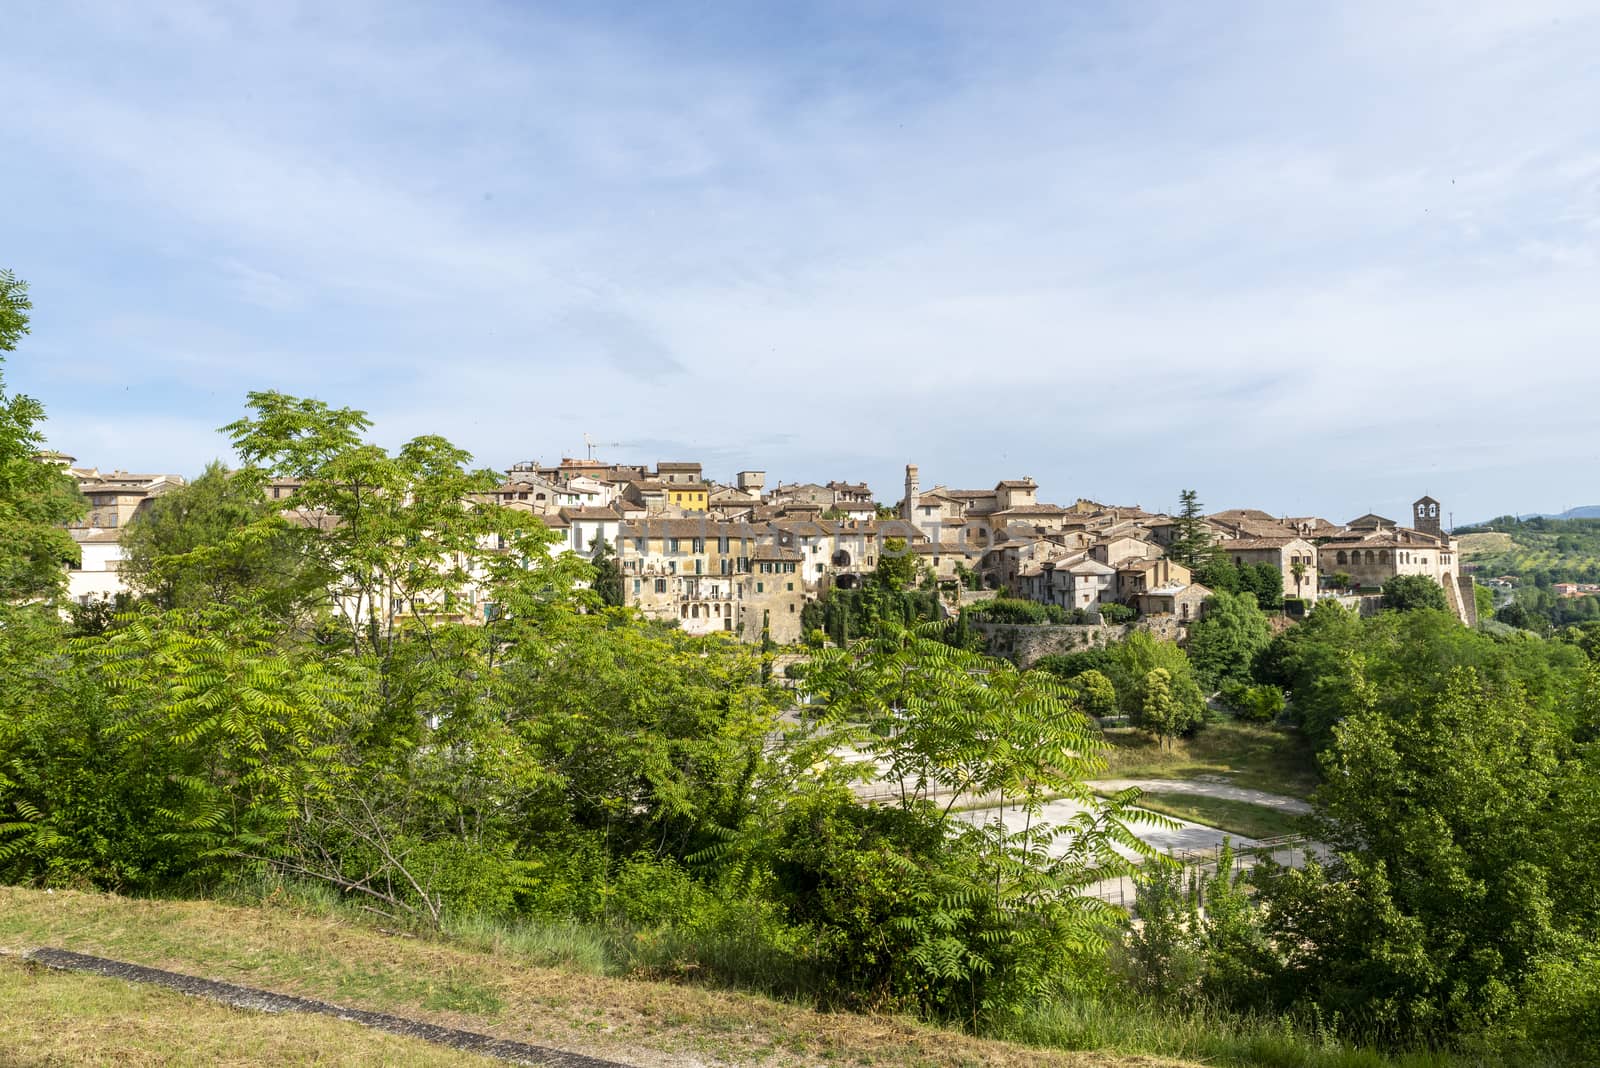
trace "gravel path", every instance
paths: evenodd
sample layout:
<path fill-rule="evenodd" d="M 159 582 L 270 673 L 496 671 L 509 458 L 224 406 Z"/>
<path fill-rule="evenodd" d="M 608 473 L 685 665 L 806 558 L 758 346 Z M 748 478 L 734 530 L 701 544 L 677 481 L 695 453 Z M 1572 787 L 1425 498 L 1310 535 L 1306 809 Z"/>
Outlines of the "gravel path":
<path fill-rule="evenodd" d="M 221 982 L 53 948 L 39 948 L 26 955 L 28 959 L 46 967 L 162 986 L 189 995 L 205 998 L 243 1009 L 267 1012 L 302 1012 L 324 1015 L 361 1024 L 396 1035 L 418 1039 L 514 1063 L 562 1068 L 629 1068 L 620 1063 L 444 1027 L 393 1015 L 340 1007 L 324 1002 Z"/>
<path fill-rule="evenodd" d="M 1312 806 L 1303 800 L 1259 790 L 1199 780 L 1133 779 L 1111 779 L 1092 782 L 1087 785 L 1094 789 L 1112 793 L 1134 786 L 1151 793 L 1185 794 L 1243 802 L 1298 815 L 1310 814 Z"/>

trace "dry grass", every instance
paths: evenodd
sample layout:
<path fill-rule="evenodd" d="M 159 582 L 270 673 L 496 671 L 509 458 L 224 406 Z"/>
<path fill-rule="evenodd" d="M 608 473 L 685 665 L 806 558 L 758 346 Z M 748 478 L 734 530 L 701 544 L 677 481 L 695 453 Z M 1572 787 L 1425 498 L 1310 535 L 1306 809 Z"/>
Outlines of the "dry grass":
<path fill-rule="evenodd" d="M 1473 560 L 1512 551 L 1515 545 L 1511 534 L 1503 532 L 1487 532 L 1482 533 L 1459 535 L 1461 556 L 1465 560 Z"/>
<path fill-rule="evenodd" d="M 51 945 L 210 978 L 273 989 L 642 1065 L 693 1064 L 1003 1066 L 1022 1068 L 1120 1068 L 1175 1064 L 1162 1058 L 1053 1051 L 985 1040 L 899 1018 L 820 1013 L 797 1005 L 688 985 L 620 979 L 539 967 L 515 959 L 418 938 L 396 936 L 330 916 L 306 914 L 284 906 L 245 908 L 210 903 L 133 900 L 108 895 L 0 887 L 0 945 L 14 950 Z"/>
<path fill-rule="evenodd" d="M 1105 752 L 1108 768 L 1103 777 L 1183 779 L 1212 778 L 1235 785 L 1306 799 L 1320 782 L 1310 745 L 1297 731 L 1280 727 L 1228 721 L 1208 724 L 1193 738 L 1173 740 L 1163 749 L 1144 732 L 1133 728 L 1110 728 L 1104 733 L 1113 746 Z"/>
<path fill-rule="evenodd" d="M 236 1066 L 299 1065 L 487 1066 L 490 1060 L 324 1017 L 244 1012 L 170 991 L 101 977 L 51 971 L 16 960 L 0 961 L 0 1065 Z"/>

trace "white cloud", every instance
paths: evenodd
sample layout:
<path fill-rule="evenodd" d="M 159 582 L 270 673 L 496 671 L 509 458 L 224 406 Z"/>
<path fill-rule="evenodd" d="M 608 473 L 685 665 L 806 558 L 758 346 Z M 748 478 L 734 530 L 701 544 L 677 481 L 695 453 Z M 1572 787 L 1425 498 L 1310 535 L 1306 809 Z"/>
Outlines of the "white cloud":
<path fill-rule="evenodd" d="M 738 455 L 800 477 L 867 474 L 886 498 L 910 458 L 944 481 L 991 481 L 1024 465 L 1058 499 L 1088 492 L 1157 504 L 1191 482 L 1237 502 L 1341 513 L 1437 470 L 1431 491 L 1486 513 L 1571 495 L 1546 456 L 1589 447 L 1557 425 L 1530 426 L 1552 394 L 1592 392 L 1600 245 L 1600 119 L 1593 110 L 1600 29 L 1586 4 L 1390 6 L 1111 9 L 908 6 L 751 28 L 742 12 L 694 18 L 644 14 L 612 24 L 519 9 L 196 4 L 37 10 L 26 24 L 1 132 L 37 173 L 0 180 L 40 204 L 7 251 L 42 299 L 82 302 L 43 346 L 75 369 L 36 376 L 41 384 L 130 375 L 153 410 L 133 439 L 108 431 L 121 410 L 85 390 L 47 398 L 62 430 L 173 466 L 195 443 L 179 414 L 227 422 L 244 390 L 270 384 L 373 408 L 386 435 L 444 431 L 493 461 L 574 449 L 581 433 Z M 62 261 L 124 257 L 137 278 L 101 277 L 49 294 Z M 49 240 L 70 215 L 75 245 Z"/>

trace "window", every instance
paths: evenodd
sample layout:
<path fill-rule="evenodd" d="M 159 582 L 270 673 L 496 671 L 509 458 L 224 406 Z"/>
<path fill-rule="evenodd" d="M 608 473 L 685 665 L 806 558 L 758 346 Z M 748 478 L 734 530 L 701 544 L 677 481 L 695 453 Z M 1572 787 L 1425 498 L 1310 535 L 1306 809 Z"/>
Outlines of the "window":
<path fill-rule="evenodd" d="M 794 583 L 789 581 L 786 585 L 787 591 L 793 591 L 794 587 Z"/>
<path fill-rule="evenodd" d="M 789 606 L 789 611 L 794 614 L 795 610 L 795 606 L 792 602 Z"/>
<path fill-rule="evenodd" d="M 729 616 L 725 616 L 723 621 L 724 623 L 724 631 L 731 631 L 733 628 L 733 619 Z"/>
<path fill-rule="evenodd" d="M 676 538 L 670 538 L 668 542 L 668 548 L 670 552 L 675 553 L 680 552 L 680 539 Z"/>
<path fill-rule="evenodd" d="M 635 595 L 639 594 L 641 591 L 641 580 L 636 577 L 633 581 L 633 591 Z"/>
<path fill-rule="evenodd" d="M 667 580 L 663 578 L 659 578 L 655 580 L 655 593 L 665 593 L 667 590 Z"/>
<path fill-rule="evenodd" d="M 756 582 L 756 592 L 760 593 L 764 592 L 764 584 L 761 582 Z"/>
<path fill-rule="evenodd" d="M 700 575 L 703 571 L 703 567 L 704 561 L 697 557 L 694 562 L 695 566 L 695 574 Z"/>
<path fill-rule="evenodd" d="M 1340 550 L 1337 554 L 1337 563 L 1343 565 L 1348 563 L 1348 557 L 1346 551 Z"/>

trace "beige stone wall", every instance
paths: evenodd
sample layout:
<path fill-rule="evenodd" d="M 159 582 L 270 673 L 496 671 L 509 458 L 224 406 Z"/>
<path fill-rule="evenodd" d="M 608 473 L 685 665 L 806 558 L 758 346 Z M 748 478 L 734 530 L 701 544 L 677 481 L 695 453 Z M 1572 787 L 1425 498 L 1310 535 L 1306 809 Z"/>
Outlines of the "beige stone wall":
<path fill-rule="evenodd" d="M 1131 625 L 1065 625 L 977 624 L 974 629 L 984 636 L 990 655 L 1006 657 L 1025 670 L 1045 656 L 1083 651 L 1123 639 L 1135 629 L 1147 632 L 1160 639 L 1174 641 L 1182 637 L 1183 629 L 1174 619 L 1141 620 Z"/>

